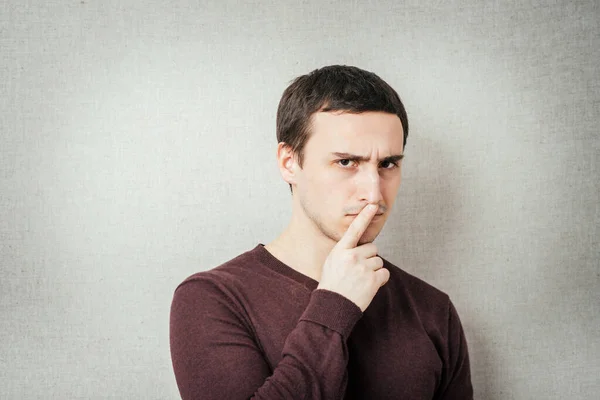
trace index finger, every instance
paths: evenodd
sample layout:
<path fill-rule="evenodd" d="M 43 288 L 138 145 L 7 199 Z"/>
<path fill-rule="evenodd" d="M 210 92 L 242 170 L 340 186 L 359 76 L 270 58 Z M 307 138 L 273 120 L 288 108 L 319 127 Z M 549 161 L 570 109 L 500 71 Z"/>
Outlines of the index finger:
<path fill-rule="evenodd" d="M 378 208 L 375 204 L 370 204 L 365 206 L 352 222 L 345 233 L 336 245 L 348 249 L 356 247 L 360 239 L 366 230 L 374 216 Z"/>

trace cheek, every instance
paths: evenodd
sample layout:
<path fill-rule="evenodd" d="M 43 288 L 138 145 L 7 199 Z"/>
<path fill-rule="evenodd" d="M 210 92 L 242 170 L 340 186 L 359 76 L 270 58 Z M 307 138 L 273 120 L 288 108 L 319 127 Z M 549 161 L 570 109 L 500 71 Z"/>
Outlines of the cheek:
<path fill-rule="evenodd" d="M 311 195 L 318 206 L 322 211 L 322 217 L 327 218 L 337 218 L 344 213 L 351 186 L 349 180 L 333 173 L 325 172 L 313 180 L 312 185 L 313 195 Z"/>
<path fill-rule="evenodd" d="M 320 194 L 330 196 L 340 194 L 344 187 L 348 185 L 348 179 L 332 170 L 324 168 L 310 174 L 310 184 L 313 189 Z"/>

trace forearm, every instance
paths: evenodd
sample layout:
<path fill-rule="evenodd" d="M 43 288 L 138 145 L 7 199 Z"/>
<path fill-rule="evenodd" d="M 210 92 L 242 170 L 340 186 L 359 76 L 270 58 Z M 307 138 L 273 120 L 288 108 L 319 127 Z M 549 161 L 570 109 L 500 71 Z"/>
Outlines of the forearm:
<path fill-rule="evenodd" d="M 252 398 L 257 400 L 280 399 L 339 399 L 343 397 L 347 379 L 346 370 L 348 359 L 346 340 L 355 323 L 362 316 L 359 309 L 337 294 L 319 290 L 313 292 L 309 304 L 295 327 L 289 334 L 283 347 L 281 360 L 271 371 L 263 353 L 257 346 L 257 342 L 223 305 L 206 296 L 202 301 L 183 290 L 174 297 L 171 318 L 171 347 L 176 378 L 183 399 L 245 399 Z"/>

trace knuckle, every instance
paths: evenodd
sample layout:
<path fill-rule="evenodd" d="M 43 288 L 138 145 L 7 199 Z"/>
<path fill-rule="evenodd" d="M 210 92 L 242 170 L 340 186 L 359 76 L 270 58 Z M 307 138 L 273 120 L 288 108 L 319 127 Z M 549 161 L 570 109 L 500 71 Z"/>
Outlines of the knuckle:
<path fill-rule="evenodd" d="M 380 287 L 381 283 L 381 278 L 375 273 L 373 273 L 369 282 L 371 287 L 373 288 L 377 288 Z"/>
<path fill-rule="evenodd" d="M 343 265 L 351 265 L 356 263 L 356 256 L 354 253 L 346 251 L 342 253 L 339 255 L 339 259 Z"/>
<path fill-rule="evenodd" d="M 357 263 L 359 258 L 358 259 L 358 254 L 354 252 L 349 252 L 347 258 L 348 256 L 348 261 L 354 264 L 355 263 Z"/>
<path fill-rule="evenodd" d="M 382 280 L 383 284 L 387 283 L 390 277 L 390 274 L 388 270 L 387 269 L 383 269 L 382 276 Z"/>

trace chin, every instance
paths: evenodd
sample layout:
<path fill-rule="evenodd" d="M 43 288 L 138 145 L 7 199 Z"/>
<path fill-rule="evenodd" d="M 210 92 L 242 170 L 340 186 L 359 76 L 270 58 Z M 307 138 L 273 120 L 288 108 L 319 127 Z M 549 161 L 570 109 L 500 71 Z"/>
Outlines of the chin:
<path fill-rule="evenodd" d="M 379 231 L 374 234 L 371 234 L 367 231 L 359 240 L 359 244 L 370 243 L 374 241 L 378 237 L 379 233 Z"/>
<path fill-rule="evenodd" d="M 357 245 L 360 245 L 373 242 L 378 236 L 380 232 L 380 228 L 379 230 L 378 227 L 369 227 L 367 229 L 359 240 Z M 340 240 L 343 235 L 344 235 L 345 231 L 342 231 L 340 236 Z"/>

